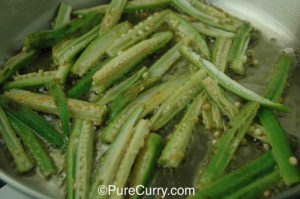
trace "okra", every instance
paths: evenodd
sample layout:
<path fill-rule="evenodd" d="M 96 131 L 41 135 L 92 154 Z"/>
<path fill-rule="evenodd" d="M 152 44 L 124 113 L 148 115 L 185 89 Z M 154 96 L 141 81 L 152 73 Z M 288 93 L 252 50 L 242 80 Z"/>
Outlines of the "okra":
<path fill-rule="evenodd" d="M 70 116 L 66 98 L 64 92 L 58 83 L 54 80 L 53 80 L 49 82 L 48 86 L 50 93 L 56 106 L 56 108 L 60 118 L 63 131 L 65 136 L 69 137 L 70 134 L 69 123 Z"/>
<path fill-rule="evenodd" d="M 243 65 L 246 61 L 247 60 L 247 56 L 245 54 L 249 43 L 251 38 L 251 34 L 253 29 L 249 24 L 245 23 L 240 27 L 240 28 L 234 41 L 233 42 L 233 43 L 228 56 L 228 60 L 230 64 L 230 68 L 236 73 L 242 75 L 243 75 L 245 70 Z"/>
<path fill-rule="evenodd" d="M 209 58 L 210 56 L 210 51 L 206 42 L 202 36 L 186 21 L 178 15 L 173 12 L 169 13 L 166 19 L 167 24 L 170 26 L 170 27 L 181 39 L 186 40 L 191 40 L 195 46 L 196 46 L 203 56 Z"/>
<path fill-rule="evenodd" d="M 110 110 L 110 118 L 114 118 L 130 101 L 134 100 L 138 94 L 142 92 L 150 87 L 160 79 L 157 77 L 155 78 L 147 78 L 140 81 L 136 83 L 137 84 L 132 86 L 129 90 L 124 93 L 122 93 L 116 97 L 114 101 L 111 103 Z"/>
<path fill-rule="evenodd" d="M 178 49 L 182 44 L 182 42 L 180 42 L 177 44 L 169 50 L 162 56 L 150 67 L 149 72 L 151 77 L 162 77 L 171 67 L 180 57 L 181 55 Z"/>
<path fill-rule="evenodd" d="M 203 107 L 204 107 L 201 112 L 202 117 L 202 121 L 206 129 L 211 129 L 215 128 L 216 124 L 213 117 L 212 108 L 212 103 L 208 98 L 205 92 L 201 92 L 202 96 L 203 103 Z"/>
<path fill-rule="evenodd" d="M 110 30 L 102 34 L 89 44 L 88 46 L 82 53 L 76 61 L 73 67 L 72 68 L 72 72 L 81 76 L 84 74 L 101 60 L 105 53 L 105 52 L 120 35 L 130 29 L 131 25 L 130 23 L 126 21 L 117 25 Z"/>
<path fill-rule="evenodd" d="M 1 136 L 3 140 L 5 145 L 10 153 L 12 157 L 17 170 L 21 173 L 27 172 L 33 168 L 33 165 L 23 148 L 9 122 L 5 114 L 4 110 L 0 107 L 0 124 Z"/>
<path fill-rule="evenodd" d="M 109 103 L 115 100 L 116 97 L 125 92 L 135 84 L 141 79 L 142 79 L 144 74 L 147 73 L 147 69 L 146 67 L 142 67 L 142 68 L 132 75 L 120 83 L 116 85 L 110 89 L 106 91 L 103 97 L 96 101 L 97 104 L 104 105 Z"/>
<path fill-rule="evenodd" d="M 56 29 L 60 28 L 65 24 L 70 21 L 71 14 L 72 10 L 72 7 L 68 5 L 63 2 L 61 2 L 58 10 L 57 16 L 55 20 L 54 29 Z"/>
<path fill-rule="evenodd" d="M 0 99 L 0 106 L 7 112 L 11 113 L 14 117 L 22 122 L 28 126 L 35 131 L 35 133 L 53 146 L 53 147 L 61 149 L 63 148 L 65 144 L 65 140 L 63 136 L 41 116 L 27 107 L 17 104 L 7 100 L 5 97 L 1 96 Z"/>
<path fill-rule="evenodd" d="M 125 13 L 129 13 L 139 11 L 150 10 L 154 10 L 161 9 L 166 7 L 170 4 L 172 0 L 132 0 L 128 2 L 125 7 L 124 10 Z M 72 14 L 72 15 L 76 16 L 80 16 L 85 15 L 92 12 L 96 12 L 100 14 L 104 14 L 106 9 L 109 6 L 107 5 L 99 5 L 101 6 L 96 6 L 94 7 L 77 10 L 73 11 Z"/>
<path fill-rule="evenodd" d="M 196 186 L 200 188 L 211 183 L 215 180 L 221 177 L 226 169 L 245 134 L 249 126 L 254 118 L 259 107 L 259 104 L 255 102 L 249 102 L 240 112 L 238 116 L 231 122 L 231 127 L 227 129 L 220 139 L 218 141 L 213 155 L 204 169 L 200 172 L 199 185 Z"/>
<path fill-rule="evenodd" d="M 235 33 L 228 31 L 224 30 L 211 26 L 205 24 L 198 21 L 196 22 L 192 22 L 191 24 L 197 31 L 203 35 L 211 37 L 222 37 L 230 39 L 234 38 L 236 35 Z"/>
<path fill-rule="evenodd" d="M 296 183 L 300 181 L 300 176 L 297 167 L 289 162 L 289 159 L 294 156 L 290 148 L 288 139 L 285 133 L 276 117 L 272 111 L 266 108 L 264 108 L 259 111 L 258 115 L 260 120 L 265 130 L 268 139 L 271 146 L 274 157 L 279 167 L 279 171 L 284 181 L 287 185 L 291 185 Z M 272 76 L 268 84 L 266 94 L 265 92 L 265 97 L 276 102 L 279 101 L 286 83 L 290 66 L 290 64 L 292 59 L 290 55 L 282 53 L 275 67 L 275 71 Z"/>
<path fill-rule="evenodd" d="M 94 128 L 93 124 L 89 121 L 84 121 L 83 120 L 80 134 L 78 137 L 78 143 L 77 147 L 78 147 L 75 155 L 76 161 L 74 169 L 75 169 L 75 175 L 74 177 L 76 181 L 75 184 L 75 198 L 80 198 L 87 199 L 89 194 L 91 182 L 90 179 L 92 172 L 93 159 L 94 141 Z"/>
<path fill-rule="evenodd" d="M 100 26 L 100 34 L 104 33 L 106 31 L 110 30 L 113 26 L 117 24 L 121 17 L 121 16 L 126 4 L 127 4 L 127 0 L 111 0 L 110 4 L 107 7 L 105 11 L 105 14 Z"/>
<path fill-rule="evenodd" d="M 123 156 L 127 148 L 129 142 L 134 132 L 134 128 L 140 116 L 144 110 L 144 105 L 139 105 L 136 110 L 132 112 L 121 127 L 118 135 L 115 140 L 110 146 L 103 159 L 97 169 L 93 182 L 90 194 L 90 198 L 101 198 L 97 190 L 99 185 L 110 185 L 113 181 L 116 175 L 117 170 Z M 104 196 L 102 197 L 106 198 L 109 196 Z"/>
<path fill-rule="evenodd" d="M 227 38 L 223 37 L 217 37 L 213 48 L 212 55 L 212 62 L 218 69 L 224 73 L 226 70 L 228 59 L 229 54 L 232 43 L 232 39 Z"/>
<path fill-rule="evenodd" d="M 69 199 L 73 199 L 75 196 L 74 189 L 74 185 L 76 182 L 75 170 L 77 161 L 76 160 L 77 156 L 76 156 L 78 149 L 78 143 L 82 128 L 83 120 L 75 119 L 73 122 L 72 132 L 67 146 L 66 159 L 66 198 Z"/>
<path fill-rule="evenodd" d="M 192 63 L 200 68 L 205 68 L 209 75 L 211 75 L 221 86 L 244 99 L 252 101 L 256 101 L 264 106 L 270 107 L 270 108 L 286 112 L 290 112 L 290 108 L 287 106 L 277 103 L 271 101 L 242 86 L 222 72 L 217 69 L 212 63 L 202 58 L 197 54 L 187 47 L 185 46 L 181 46 L 180 50 L 183 55 Z"/>
<path fill-rule="evenodd" d="M 51 96 L 35 93 L 28 91 L 13 89 L 4 93 L 5 96 L 10 99 L 21 104 L 29 107 L 35 110 L 44 112 L 58 115 L 59 113 L 57 109 L 54 101 Z M 70 117 L 79 119 L 88 120 L 92 121 L 100 125 L 107 110 L 107 106 L 101 106 L 84 101 L 73 99 L 67 99 L 67 103 L 70 113 Z"/>
<path fill-rule="evenodd" d="M 176 127 L 175 131 L 174 132 L 171 136 L 167 144 L 163 150 L 158 162 L 161 165 L 168 168 L 177 168 L 181 162 L 183 158 L 191 137 L 193 129 L 194 129 L 196 124 L 198 121 L 198 117 L 201 111 L 201 108 L 203 103 L 201 95 L 197 95 L 199 96 L 196 96 L 184 115 L 184 116 Z"/>
<path fill-rule="evenodd" d="M 71 40 L 73 41 L 68 42 L 68 44 L 54 51 L 53 52 L 53 58 L 55 63 L 60 65 L 61 64 L 70 63 L 85 47 L 89 45 L 89 43 L 93 41 L 98 35 L 99 30 L 99 26 L 95 26 L 94 28 L 82 35 L 74 39 Z"/>
<path fill-rule="evenodd" d="M 0 72 L 0 85 L 7 81 L 15 72 L 25 67 L 37 57 L 38 53 L 36 50 L 32 50 L 28 51 L 24 51 L 12 57 L 1 67 Z"/>
<path fill-rule="evenodd" d="M 156 113 L 152 116 L 151 120 L 152 126 L 152 130 L 156 130 L 160 128 L 166 124 L 171 119 L 184 108 L 186 107 L 186 106 L 203 88 L 201 84 L 201 80 L 205 78 L 206 74 L 207 73 L 203 70 L 199 70 L 194 74 L 190 77 L 190 79 L 186 81 L 183 85 L 176 89 L 176 91 L 161 105 L 160 106 Z"/>
<path fill-rule="evenodd" d="M 185 13 L 191 16 L 196 18 L 200 21 L 208 25 L 223 29 L 227 31 L 235 32 L 237 28 L 235 24 L 234 25 L 230 17 L 221 17 L 212 15 L 212 12 L 208 11 L 209 12 L 203 12 L 203 10 L 200 10 L 195 6 L 188 0 L 173 0 L 172 3 L 181 10 Z"/>
<path fill-rule="evenodd" d="M 59 64 L 58 68 L 56 72 L 55 78 L 60 84 L 64 85 L 70 72 L 73 65 L 73 64 L 72 60 L 71 62 L 63 63 L 64 64 Z"/>
<path fill-rule="evenodd" d="M 233 119 L 238 113 L 238 109 L 232 102 L 229 98 L 221 89 L 218 85 L 212 78 L 208 77 L 201 81 L 201 82 L 204 89 L 211 100 L 215 103 L 225 116 L 226 116 L 230 119 Z"/>
<path fill-rule="evenodd" d="M 47 71 L 45 72 L 41 70 L 37 73 L 30 73 L 22 75 L 15 76 L 13 81 L 7 82 L 4 86 L 5 89 L 22 88 L 32 88 L 41 87 L 45 85 L 52 80 L 55 79 L 56 71 Z"/>
<path fill-rule="evenodd" d="M 110 61 L 98 71 L 94 74 L 93 79 L 93 88 L 96 92 L 100 93 L 102 92 L 123 75 L 129 71 L 137 64 L 143 59 L 162 47 L 170 41 L 173 35 L 169 32 L 161 32 L 157 33 L 152 37 L 139 43 L 125 51 L 118 56 L 114 58 Z"/>
<path fill-rule="evenodd" d="M 150 122 L 147 120 L 143 120 L 143 119 L 138 122 L 138 123 L 135 128 L 134 133 L 131 139 L 124 156 L 120 163 L 120 165 L 116 174 L 116 177 L 113 184 L 118 188 L 122 188 L 126 186 L 127 180 L 135 160 L 141 148 L 143 147 L 146 136 L 149 134 L 150 130 Z M 123 198 L 120 194 L 119 196 L 116 192 L 112 192 L 114 193 L 109 197 L 112 198 Z"/>
<path fill-rule="evenodd" d="M 118 132 L 121 126 L 125 121 L 128 117 L 128 114 L 135 110 L 138 105 L 143 104 L 145 105 L 145 109 L 141 117 L 142 117 L 153 111 L 153 109 L 159 105 L 164 101 L 181 85 L 186 81 L 187 77 L 180 77 L 170 80 L 169 80 L 148 90 L 140 94 L 134 101 L 129 104 L 114 118 L 112 118 L 111 123 L 110 121 L 101 136 L 103 142 L 110 143 L 113 141 L 118 134 Z"/>
<path fill-rule="evenodd" d="M 192 5 L 197 9 L 205 13 L 208 13 L 213 16 L 220 18 L 227 18 L 228 16 L 225 12 L 219 9 L 214 7 L 215 6 L 208 5 L 200 1 L 196 0 L 188 0 L 191 4 Z"/>
<path fill-rule="evenodd" d="M 230 195 L 229 195 L 223 198 L 228 199 L 237 199 L 241 198 L 246 199 L 256 198 L 258 197 L 266 190 L 277 184 L 280 180 L 280 175 L 278 170 L 276 170 L 271 173 L 263 177 L 258 179 L 254 182 L 238 190 Z"/>
<path fill-rule="evenodd" d="M 247 163 L 243 166 L 231 172 L 225 176 L 217 180 L 211 184 L 205 187 L 193 196 L 189 197 L 189 199 L 195 199 L 201 196 L 205 198 L 219 198 L 240 189 L 247 184 L 255 181 L 258 177 L 274 170 L 276 165 L 274 158 L 272 156 L 271 152 L 268 152 L 263 155 Z"/>
<path fill-rule="evenodd" d="M 157 30 L 164 22 L 166 15 L 170 12 L 168 11 L 161 11 L 163 12 L 156 13 L 150 16 L 146 19 L 127 31 L 127 33 L 125 33 L 121 34 L 119 38 L 114 41 L 106 51 L 107 54 L 111 57 L 113 57 L 117 55 L 121 52 L 125 50 L 135 44 L 143 40 L 148 36 Z"/>
<path fill-rule="evenodd" d="M 74 85 L 67 91 L 67 95 L 68 97 L 76 99 L 81 97 L 85 94 L 91 89 L 92 85 L 92 78 L 95 73 L 106 63 L 107 63 L 107 61 L 103 61 L 97 65 L 88 72 Z M 104 103 L 103 105 L 105 105 Z"/>
<path fill-rule="evenodd" d="M 50 47 L 54 44 L 71 35 L 75 33 L 82 34 L 86 32 L 96 25 L 101 21 L 102 17 L 100 16 L 96 13 L 92 13 L 87 15 L 82 18 L 76 19 L 64 25 L 60 28 L 54 30 L 50 30 L 33 33 L 25 37 L 24 41 L 24 45 L 26 49 L 41 48 L 45 48 Z"/>
<path fill-rule="evenodd" d="M 213 124 L 212 128 L 218 129 L 222 129 L 224 128 L 224 124 L 222 114 L 219 108 L 215 103 L 211 102 L 210 101 L 211 105 L 211 112 Z"/>
<path fill-rule="evenodd" d="M 163 141 L 162 137 L 154 133 L 150 133 L 152 134 L 149 134 L 145 142 L 144 146 L 139 153 L 137 157 L 133 168 L 130 174 L 129 179 L 129 183 L 130 187 L 136 187 L 140 185 L 144 185 L 145 186 L 149 178 L 151 173 L 153 170 L 160 153 L 161 149 L 163 145 Z M 138 194 L 130 197 L 134 199 L 138 198 Z M 138 190 L 141 192 L 141 189 Z"/>
<path fill-rule="evenodd" d="M 36 133 L 29 127 L 14 116 L 11 113 L 7 112 L 7 116 L 11 125 L 17 134 L 21 139 L 26 148 L 27 148 L 36 162 L 37 166 L 39 167 L 41 172 L 45 177 L 49 177 L 51 175 L 55 173 L 56 169 L 50 157 L 47 152 L 41 144 L 37 137 L 35 135 Z"/>

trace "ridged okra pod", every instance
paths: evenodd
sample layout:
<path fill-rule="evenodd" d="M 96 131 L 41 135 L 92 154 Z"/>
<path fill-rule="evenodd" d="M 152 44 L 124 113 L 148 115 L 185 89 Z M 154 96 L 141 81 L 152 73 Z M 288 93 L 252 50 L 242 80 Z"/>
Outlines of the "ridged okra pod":
<path fill-rule="evenodd" d="M 170 12 L 168 11 L 161 11 L 163 12 L 156 13 L 148 17 L 148 18 L 134 26 L 133 28 L 129 29 L 126 33 L 122 34 L 119 38 L 115 40 L 111 46 L 106 50 L 107 54 L 111 57 L 113 57 L 117 55 L 121 52 L 125 50 L 135 44 L 143 40 L 152 33 L 156 31 L 163 23 L 165 20 L 166 15 Z"/>
<path fill-rule="evenodd" d="M 82 53 L 79 57 L 74 64 L 72 68 L 72 72 L 81 76 L 86 73 L 90 69 L 99 62 L 100 62 L 103 57 L 104 56 L 106 51 L 119 36 L 129 30 L 131 28 L 131 24 L 130 23 L 126 21 L 117 25 L 110 30 L 105 32 L 100 35 L 93 41 L 92 41 Z"/>
<path fill-rule="evenodd" d="M 19 141 L 7 118 L 5 114 L 3 109 L 0 107 L 0 124 L 1 136 L 4 142 L 4 143 L 13 159 L 13 161 L 15 165 L 18 172 L 22 173 L 27 172 L 33 168 L 33 165 L 31 161 L 25 152 L 23 147 Z"/>
<path fill-rule="evenodd" d="M 198 21 L 196 22 L 191 22 L 191 24 L 197 31 L 203 35 L 211 37 L 223 37 L 229 39 L 231 39 L 235 37 L 236 35 L 235 33 L 228 31 L 224 30 L 211 26 L 205 24 Z"/>
<path fill-rule="evenodd" d="M 9 91 L 5 92 L 5 96 L 10 99 L 21 104 L 29 107 L 35 110 L 58 115 L 58 111 L 56 107 L 55 103 L 51 96 L 42 94 L 35 93 L 28 91 L 14 89 Z M 80 119 L 92 121 L 100 125 L 107 110 L 107 107 L 94 104 L 84 101 L 73 99 L 67 99 L 67 103 L 70 113 L 70 117 Z"/>
<path fill-rule="evenodd" d="M 190 141 L 190 138 L 193 130 L 195 126 L 199 119 L 198 116 L 200 115 L 201 109 L 203 103 L 201 95 L 197 95 L 193 100 L 193 101 L 189 106 L 186 112 L 183 117 L 179 123 L 176 127 L 175 131 L 171 134 L 171 136 L 164 149 L 163 150 L 158 162 L 161 165 L 168 168 L 177 168 L 184 157 L 185 152 Z"/>
<path fill-rule="evenodd" d="M 101 93 L 113 83 L 123 75 L 130 71 L 131 69 L 143 59 L 162 47 L 170 41 L 173 35 L 169 32 L 161 32 L 157 33 L 149 39 L 143 41 L 130 48 L 122 53 L 118 56 L 114 58 L 110 61 L 98 71 L 94 74 L 93 79 L 93 88 L 96 92 Z"/>
<path fill-rule="evenodd" d="M 232 44 L 232 39 L 220 36 L 221 37 L 217 37 L 213 48 L 212 55 L 212 62 L 220 71 L 225 72 L 226 70 L 228 59 L 229 54 Z"/>
<path fill-rule="evenodd" d="M 55 21 L 55 23 L 53 28 L 56 29 L 60 28 L 65 24 L 70 21 L 71 14 L 72 10 L 72 7 L 68 5 L 63 2 L 61 2 L 59 7 L 57 15 Z"/>

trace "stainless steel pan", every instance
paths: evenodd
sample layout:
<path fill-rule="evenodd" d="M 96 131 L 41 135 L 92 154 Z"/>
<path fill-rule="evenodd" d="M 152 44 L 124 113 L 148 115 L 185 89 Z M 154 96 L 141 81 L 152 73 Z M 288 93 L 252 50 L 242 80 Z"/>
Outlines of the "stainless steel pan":
<path fill-rule="evenodd" d="M 232 14 L 251 22 L 254 26 L 262 32 L 262 37 L 255 49 L 260 65 L 256 68 L 249 68 L 247 72 L 247 77 L 239 81 L 246 86 L 260 93 L 266 83 L 266 77 L 272 70 L 272 66 L 277 57 L 279 50 L 286 49 L 295 51 L 295 62 L 292 69 L 292 74 L 290 78 L 290 86 L 287 90 L 285 103 L 291 106 L 294 111 L 290 114 L 280 114 L 280 120 L 283 126 L 288 133 L 299 138 L 300 120 L 300 108 L 298 108 L 300 101 L 300 78 L 298 78 L 300 62 L 299 52 L 300 42 L 300 0 L 211 0 L 212 3 L 222 8 Z M 22 46 L 22 40 L 25 35 L 38 30 L 47 28 L 54 16 L 60 0 L 1 0 L 0 3 L 0 62 L 2 62 L 8 57 L 14 54 L 15 50 Z M 19 190 L 36 198 L 63 198 L 63 194 L 54 181 L 46 181 L 36 176 L 26 176 L 20 177 L 13 172 L 12 168 L 3 151 L 0 148 L 0 178 L 7 183 Z M 168 171 L 160 169 L 152 177 L 151 186 L 166 185 L 168 186 L 181 185 L 187 186 L 191 184 L 191 177 L 196 167 L 197 162 L 199 162 L 205 152 L 207 137 L 199 132 L 194 137 L 189 157 L 179 169 L 178 171 Z M 96 0 L 70 0 L 65 2 L 71 4 L 74 8 L 85 7 L 89 7 L 106 1 Z M 300 197 L 300 186 L 297 186 L 277 196 L 279 198 L 283 198 Z M 242 148 L 243 154 L 243 161 L 257 153 L 252 149 Z M 199 127 L 196 131 L 205 131 Z M 296 142 L 299 149 L 300 143 Z"/>

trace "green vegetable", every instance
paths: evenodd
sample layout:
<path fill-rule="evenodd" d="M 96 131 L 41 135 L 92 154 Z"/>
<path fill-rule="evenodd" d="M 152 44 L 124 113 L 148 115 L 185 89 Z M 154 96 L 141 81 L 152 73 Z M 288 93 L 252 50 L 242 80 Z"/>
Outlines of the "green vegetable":
<path fill-rule="evenodd" d="M 110 4 L 108 6 L 105 10 L 105 15 L 101 23 L 100 28 L 100 34 L 109 30 L 115 25 L 117 24 L 121 17 L 123 11 L 127 2 L 127 0 L 111 0 Z"/>
<path fill-rule="evenodd" d="M 205 24 L 198 21 L 196 22 L 192 22 L 191 25 L 200 33 L 207 36 L 212 37 L 220 37 L 228 38 L 233 38 L 237 35 L 235 33 L 228 31 L 224 30 L 211 26 Z"/>
<path fill-rule="evenodd" d="M 27 172 L 33 168 L 33 165 L 29 158 L 24 151 L 24 150 L 16 135 L 11 126 L 4 112 L 4 111 L 0 106 L 0 133 L 3 140 L 14 161 L 14 165 L 15 164 L 18 171 L 18 172 L 22 173 Z"/>
<path fill-rule="evenodd" d="M 70 136 L 69 121 L 70 117 L 69 115 L 69 111 L 66 98 L 64 92 L 58 83 L 54 80 L 53 80 L 49 82 L 48 86 L 49 90 L 57 109 L 58 113 L 60 117 L 61 122 L 63 131 L 65 135 L 65 136 L 69 137 Z"/>
<path fill-rule="evenodd" d="M 58 68 L 56 72 L 55 78 L 59 83 L 63 85 L 66 81 L 69 74 L 73 65 L 73 62 L 66 62 L 68 63 L 59 64 Z"/>
<path fill-rule="evenodd" d="M 251 101 L 255 101 L 265 106 L 278 110 L 286 112 L 290 112 L 290 108 L 284 105 L 277 103 L 271 101 L 242 86 L 222 72 L 217 69 L 212 63 L 202 58 L 197 54 L 187 47 L 183 45 L 180 49 L 181 52 L 187 59 L 200 68 L 205 68 L 206 71 L 223 87 L 243 98 Z"/>
<path fill-rule="evenodd" d="M 105 32 L 97 37 L 94 41 L 92 41 L 79 57 L 72 68 L 72 72 L 81 76 L 87 72 L 92 67 L 100 62 L 102 57 L 104 56 L 105 52 L 120 35 L 130 29 L 131 25 L 130 23 L 126 21 L 119 24 L 115 26 L 110 30 Z"/>
<path fill-rule="evenodd" d="M 29 127 L 14 116 L 11 113 L 7 112 L 7 116 L 11 125 L 17 134 L 21 139 L 26 148 L 27 148 L 32 155 L 40 169 L 41 173 L 46 177 L 48 177 L 53 174 L 55 173 L 56 169 L 50 157 L 47 152 L 41 144 L 37 137 L 35 135 L 36 133 Z"/>
<path fill-rule="evenodd" d="M 49 47 L 60 41 L 68 36 L 69 36 L 75 33 L 84 33 L 88 31 L 92 27 L 96 25 L 101 21 L 102 17 L 100 16 L 96 13 L 92 13 L 87 15 L 82 18 L 76 19 L 64 25 L 60 28 L 54 30 L 50 30 L 33 33 L 25 37 L 24 41 L 24 45 L 26 49 L 40 48 L 44 48 Z"/>
<path fill-rule="evenodd" d="M 118 79 L 129 71 L 137 64 L 143 59 L 162 47 L 168 43 L 172 38 L 172 34 L 169 32 L 161 32 L 157 33 L 149 39 L 143 41 L 130 48 L 122 53 L 118 56 L 114 58 L 94 74 L 93 79 L 93 88 L 96 92 L 100 93 L 102 92 Z"/>
<path fill-rule="evenodd" d="M 27 107 L 14 103 L 1 96 L 0 99 L 0 105 L 3 109 L 28 126 L 35 131 L 35 133 L 41 137 L 46 141 L 50 143 L 53 147 L 61 149 L 63 148 L 65 144 L 65 140 L 63 136 L 52 126 L 41 116 Z"/>
<path fill-rule="evenodd" d="M 160 157 L 158 163 L 163 166 L 169 168 L 177 168 L 184 157 L 184 155 L 191 138 L 192 132 L 195 126 L 198 121 L 198 117 L 201 111 L 202 104 L 203 104 L 202 98 L 199 94 L 198 96 L 194 98 L 193 102 L 191 104 L 188 108 L 184 116 L 176 127 L 175 131 L 174 132 L 171 136 Z"/>
<path fill-rule="evenodd" d="M 7 81 L 15 72 L 25 67 L 37 57 L 38 53 L 36 50 L 33 50 L 29 51 L 24 51 L 12 57 L 1 67 L 0 72 L 0 85 Z"/>
<path fill-rule="evenodd" d="M 163 144 L 163 139 L 158 135 L 154 133 L 150 133 L 152 134 L 149 134 L 145 142 L 144 146 L 139 153 L 137 157 L 133 168 L 130 175 L 129 180 L 130 187 L 136 187 L 139 185 L 146 185 L 148 179 L 149 179 L 150 175 L 154 168 Z M 138 195 L 133 195 L 135 196 L 129 197 L 134 199 L 138 198 Z"/>
<path fill-rule="evenodd" d="M 35 110 L 53 114 L 59 115 L 59 111 L 57 110 L 56 105 L 52 97 L 47 95 L 35 93 L 28 91 L 13 89 L 14 90 L 6 91 L 4 95 L 8 98 L 23 105 L 27 106 Z M 70 117 L 79 119 L 88 120 L 92 121 L 100 125 L 107 110 L 107 106 L 101 106 L 84 101 L 73 99 L 67 99 L 67 105 L 70 112 Z"/>
<path fill-rule="evenodd" d="M 61 2 L 59 7 L 57 15 L 54 26 L 54 29 L 56 29 L 60 28 L 65 24 L 70 21 L 71 14 L 72 10 L 72 7 L 68 5 L 63 2 Z"/>
<path fill-rule="evenodd" d="M 232 39 L 231 39 L 224 37 L 220 36 L 222 37 L 217 37 L 213 48 L 212 55 L 212 62 L 220 71 L 225 72 L 226 70 L 228 59 L 229 52 L 232 45 Z"/>

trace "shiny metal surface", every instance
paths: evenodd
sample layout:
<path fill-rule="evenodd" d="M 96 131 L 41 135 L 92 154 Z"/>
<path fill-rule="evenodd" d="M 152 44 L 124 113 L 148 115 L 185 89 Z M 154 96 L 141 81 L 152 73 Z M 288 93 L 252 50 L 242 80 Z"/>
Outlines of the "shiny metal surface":
<path fill-rule="evenodd" d="M 300 73 L 299 64 L 299 55 L 300 37 L 300 0 L 211 0 L 210 2 L 220 7 L 234 15 L 251 22 L 254 26 L 262 32 L 262 39 L 255 48 L 255 52 L 260 63 L 259 68 L 251 68 L 247 69 L 247 78 L 240 80 L 242 84 L 258 92 L 262 92 L 263 87 L 266 83 L 266 77 L 270 72 L 280 50 L 287 49 L 292 50 L 296 52 L 296 59 L 292 71 L 292 75 L 290 79 L 290 86 L 287 91 L 285 103 L 293 108 L 292 114 L 280 114 L 280 120 L 283 126 L 288 133 L 299 137 L 300 119 L 300 108 L 298 108 L 300 101 L 300 79 L 296 75 Z M 59 2 L 58 0 L 0 0 L 0 39 L 1 43 L 0 54 L 0 60 L 4 60 L 7 57 L 11 56 L 16 49 L 21 47 L 23 37 L 27 34 L 34 31 L 47 28 L 50 22 L 55 15 L 55 11 Z M 63 198 L 62 192 L 53 181 L 47 181 L 42 179 L 37 176 L 19 177 L 12 170 L 3 152 L 0 148 L 0 178 L 4 181 L 27 194 L 31 195 L 36 198 Z M 171 173 L 164 170 L 160 170 L 152 178 L 151 185 L 167 184 L 171 186 L 179 182 L 186 185 L 190 185 L 192 172 L 189 168 L 198 162 L 205 152 L 207 136 L 194 137 L 194 143 L 192 148 L 198 153 L 191 153 L 188 161 L 175 173 Z M 76 8 L 93 6 L 102 2 L 98 0 L 72 0 L 66 1 Z M 292 190 L 284 193 L 280 196 L 281 198 L 288 197 L 293 193 L 300 193 L 300 187 L 297 187 Z M 200 127 L 197 131 L 204 131 Z"/>

